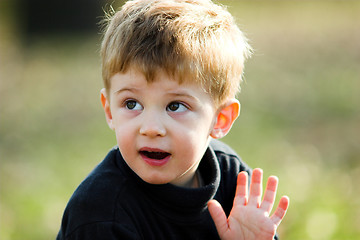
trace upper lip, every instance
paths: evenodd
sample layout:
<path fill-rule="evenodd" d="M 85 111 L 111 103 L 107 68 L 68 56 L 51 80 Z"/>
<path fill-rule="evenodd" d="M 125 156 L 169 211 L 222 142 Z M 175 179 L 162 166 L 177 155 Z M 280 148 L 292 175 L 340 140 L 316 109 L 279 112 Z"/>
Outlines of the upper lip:
<path fill-rule="evenodd" d="M 157 152 L 166 153 L 170 153 L 167 151 L 163 150 L 159 148 L 145 147 L 143 147 L 139 149 L 139 152 Z"/>
<path fill-rule="evenodd" d="M 145 157 L 146 159 L 163 160 L 168 159 L 169 155 L 170 156 L 172 155 L 168 152 L 158 148 L 157 148 L 144 147 L 139 150 L 139 154 L 144 158 Z"/>

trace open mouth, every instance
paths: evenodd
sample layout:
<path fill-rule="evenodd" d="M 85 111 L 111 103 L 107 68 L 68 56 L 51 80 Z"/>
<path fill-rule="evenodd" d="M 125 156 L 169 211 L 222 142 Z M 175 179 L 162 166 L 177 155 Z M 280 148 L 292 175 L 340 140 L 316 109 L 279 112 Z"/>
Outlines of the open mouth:
<path fill-rule="evenodd" d="M 148 151 L 139 151 L 141 152 L 139 153 L 147 158 L 157 160 L 162 160 L 166 158 L 172 154 L 165 152 Z"/>
<path fill-rule="evenodd" d="M 162 150 L 154 149 L 142 148 L 139 152 L 145 162 L 150 165 L 155 167 L 159 167 L 165 165 L 170 160 L 171 156 L 171 154 Z"/>

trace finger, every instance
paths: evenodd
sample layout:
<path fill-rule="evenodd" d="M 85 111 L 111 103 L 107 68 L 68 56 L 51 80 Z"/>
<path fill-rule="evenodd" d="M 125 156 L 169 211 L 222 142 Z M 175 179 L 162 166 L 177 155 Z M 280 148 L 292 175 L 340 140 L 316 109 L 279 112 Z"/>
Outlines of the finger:
<path fill-rule="evenodd" d="M 237 180 L 236 195 L 235 193 L 234 205 L 238 204 L 242 205 L 246 205 L 247 204 L 248 188 L 248 173 L 245 171 L 243 171 L 238 174 Z"/>
<path fill-rule="evenodd" d="M 223 209 L 218 201 L 214 200 L 210 200 L 208 203 L 208 209 L 217 229 L 219 236 L 222 236 L 228 229 L 228 224 L 226 215 Z"/>
<path fill-rule="evenodd" d="M 248 205 L 250 205 L 258 207 L 260 206 L 261 197 L 262 193 L 262 179 L 263 173 L 262 169 L 261 169 L 258 168 L 253 170 L 250 187 L 250 193 L 248 203 Z"/>
<path fill-rule="evenodd" d="M 272 208 L 275 201 L 276 193 L 278 182 L 278 178 L 275 176 L 270 176 L 268 179 L 266 189 L 265 191 L 263 200 L 260 207 L 262 209 L 269 214 L 270 213 Z"/>
<path fill-rule="evenodd" d="M 270 218 L 275 225 L 278 227 L 284 217 L 289 206 L 289 202 L 290 202 L 289 198 L 287 196 L 283 196 L 280 200 L 279 204 L 274 213 Z"/>

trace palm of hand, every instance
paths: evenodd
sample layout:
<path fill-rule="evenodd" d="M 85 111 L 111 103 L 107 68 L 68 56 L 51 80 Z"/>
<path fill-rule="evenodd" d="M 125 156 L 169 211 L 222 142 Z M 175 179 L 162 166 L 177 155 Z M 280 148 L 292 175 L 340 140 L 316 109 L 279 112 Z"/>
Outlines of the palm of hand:
<path fill-rule="evenodd" d="M 272 239 L 275 234 L 276 227 L 274 223 L 270 219 L 261 209 L 253 207 L 241 206 L 237 206 L 232 212 L 228 220 L 229 229 L 234 230 L 226 232 L 230 236 L 224 235 L 224 239 Z"/>
<path fill-rule="evenodd" d="M 250 193 L 249 197 L 247 188 L 248 184 L 248 177 L 246 172 L 239 173 L 237 184 L 236 195 L 234 201 L 233 208 L 230 213 L 229 218 L 227 218 L 222 208 L 218 202 L 214 200 L 209 202 L 209 210 L 218 231 L 220 238 L 224 240 L 231 240 L 235 239 L 240 240 L 272 240 L 279 225 L 285 214 L 289 204 L 289 199 L 285 196 L 281 198 L 278 206 L 272 216 L 269 216 L 275 200 L 278 179 L 273 176 L 268 179 L 267 185 L 263 200 L 260 205 L 262 188 L 262 169 L 255 169 L 252 176 L 250 188 Z"/>

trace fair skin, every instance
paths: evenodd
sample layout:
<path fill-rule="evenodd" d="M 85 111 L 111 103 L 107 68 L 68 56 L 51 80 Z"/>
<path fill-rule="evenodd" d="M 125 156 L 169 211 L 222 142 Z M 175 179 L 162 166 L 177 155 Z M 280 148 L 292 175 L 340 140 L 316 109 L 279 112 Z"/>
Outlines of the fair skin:
<path fill-rule="evenodd" d="M 220 138 L 226 135 L 239 113 L 240 106 L 238 101 L 232 97 L 219 106 L 215 105 L 210 95 L 193 83 L 179 83 L 161 71 L 157 73 L 155 81 L 151 83 L 147 82 L 143 74 L 132 67 L 128 72 L 114 74 L 111 79 L 111 86 L 109 90 L 101 89 L 101 100 L 109 127 L 114 130 L 119 149 L 127 165 L 143 180 L 152 184 L 164 184 L 169 183 L 180 186 L 191 187 L 199 187 L 195 172 L 206 150 L 211 138 Z M 243 187 L 247 179 L 243 178 L 244 173 L 240 173 L 234 207 L 228 219 L 226 217 L 220 205 L 215 201 L 209 201 L 209 210 L 222 239 L 272 239 L 262 237 L 264 226 L 271 236 L 268 221 L 273 220 L 275 230 L 285 214 L 287 207 L 283 199 L 272 217 L 265 213 L 270 211 L 274 202 L 268 195 L 275 197 L 274 182 L 278 181 L 273 179 L 265 191 L 267 207 L 254 207 L 255 197 L 260 192 L 258 184 L 250 189 L 249 201 L 242 205 L 239 199 L 247 199 L 247 194 Z M 252 180 L 252 186 L 260 180 L 257 178 Z"/>
<path fill-rule="evenodd" d="M 281 221 L 284 217 L 289 206 L 289 198 L 286 196 L 281 197 L 278 206 L 274 212 L 270 217 L 270 213 L 273 207 L 275 201 L 276 191 L 278 183 L 278 178 L 274 176 L 269 176 L 263 199 L 261 202 L 262 188 L 262 177 L 263 173 L 261 169 L 254 169 L 251 180 L 250 187 L 250 193 L 248 193 L 248 177 L 247 172 L 240 172 L 238 176 L 236 193 L 232 210 L 231 211 L 229 217 L 227 217 L 219 203 L 215 200 L 211 200 L 208 204 L 209 211 L 215 223 L 219 235 L 222 240 L 272 240 Z"/>

